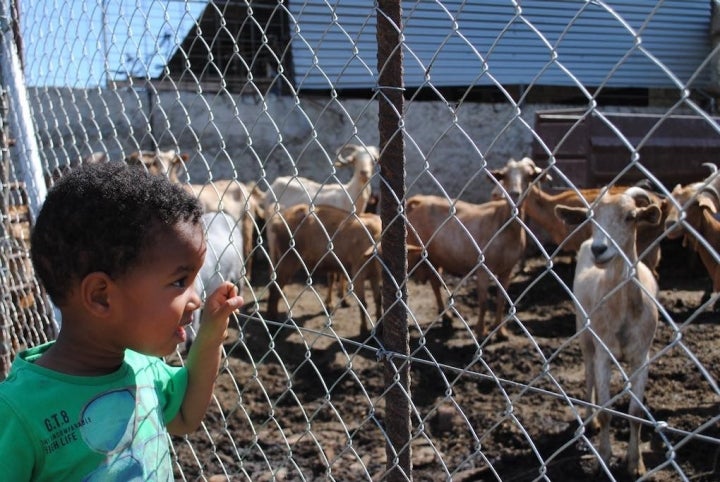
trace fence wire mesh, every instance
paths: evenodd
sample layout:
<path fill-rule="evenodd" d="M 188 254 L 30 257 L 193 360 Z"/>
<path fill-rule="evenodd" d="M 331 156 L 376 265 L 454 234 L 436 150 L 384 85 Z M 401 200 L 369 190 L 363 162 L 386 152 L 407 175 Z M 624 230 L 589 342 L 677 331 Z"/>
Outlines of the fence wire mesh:
<path fill-rule="evenodd" d="M 177 480 L 622 480 L 629 478 L 647 480 L 718 480 L 720 449 L 719 329 L 714 306 L 718 290 L 717 170 L 713 163 L 720 152 L 720 128 L 714 112 L 717 92 L 715 1 L 510 1 L 417 0 L 401 2 L 244 0 L 4 1 L 1 36 L 19 48 L 40 166 L 32 166 L 32 150 L 19 134 L 21 106 L 12 98 L 2 97 L 2 196 L 0 370 L 4 378 L 17 351 L 55 338 L 57 318 L 33 275 L 28 253 L 33 203 L 43 201 L 31 178 L 37 168 L 49 186 L 83 162 L 131 162 L 190 187 L 208 212 L 226 211 L 236 224 L 212 252 L 241 261 L 240 275 L 223 274 L 241 285 L 246 305 L 231 324 L 211 406 L 200 431 L 172 441 Z M 591 259 L 611 259 L 589 271 L 615 274 L 608 288 L 574 280 L 576 268 Z M 634 184 L 645 194 L 606 205 L 598 196 L 625 191 Z M 646 473 L 632 459 L 635 426 L 642 426 L 638 444 Z M 613 373 L 590 399 L 586 379 L 603 380 L 604 366 Z M 656 310 L 658 321 L 653 337 L 638 331 Z M 596 427 L 593 413 L 610 426 L 610 446 Z M 181 346 L 169 362 L 181 364 L 187 354 Z M 1 66 L 5 94 L 11 66 Z M 592 230 L 595 245 L 579 249 Z M 399 19 L 389 9 L 403 6 Z"/>

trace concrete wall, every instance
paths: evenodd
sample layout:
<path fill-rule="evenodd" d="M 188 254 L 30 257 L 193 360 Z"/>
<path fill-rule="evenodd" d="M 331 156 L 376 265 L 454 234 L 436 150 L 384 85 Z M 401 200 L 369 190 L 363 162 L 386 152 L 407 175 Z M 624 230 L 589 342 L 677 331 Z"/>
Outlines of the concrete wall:
<path fill-rule="evenodd" d="M 53 167 L 96 151 L 106 151 L 116 160 L 135 150 L 153 148 L 153 137 L 161 149 L 174 148 L 189 154 L 188 173 L 192 182 L 204 182 L 211 176 L 217 179 L 235 177 L 244 182 L 257 182 L 263 187 L 279 175 L 296 174 L 320 181 L 346 181 L 351 175 L 348 169 L 340 169 L 333 178 L 332 160 L 337 149 L 346 143 L 379 144 L 377 101 L 362 99 L 339 100 L 322 97 L 291 98 L 270 96 L 265 98 L 224 94 L 179 92 L 161 92 L 153 98 L 151 116 L 146 91 L 124 88 L 115 90 L 35 90 L 30 92 L 34 117 L 39 131 L 41 155 L 48 166 Z M 520 158 L 530 153 L 535 110 L 563 107 L 533 104 L 518 108 L 509 103 L 466 103 L 456 106 L 440 102 L 407 102 L 405 119 L 407 184 L 410 193 L 442 193 L 473 202 L 487 201 L 491 187 L 483 167 L 498 168 L 511 157 Z M 152 136 L 147 127 L 152 122 Z"/>

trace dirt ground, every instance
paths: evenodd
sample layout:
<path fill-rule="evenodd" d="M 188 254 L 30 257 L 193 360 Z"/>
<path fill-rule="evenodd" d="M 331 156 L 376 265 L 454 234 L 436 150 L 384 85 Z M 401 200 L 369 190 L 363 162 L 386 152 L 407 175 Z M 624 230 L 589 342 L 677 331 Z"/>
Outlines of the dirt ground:
<path fill-rule="evenodd" d="M 613 457 L 609 474 L 594 472 L 594 454 L 587 442 L 598 443 L 594 433 L 583 425 L 584 377 L 579 347 L 574 337 L 573 307 L 566 286 L 571 286 L 574 266 L 570 257 L 559 255 L 550 267 L 541 257 L 529 258 L 525 271 L 516 276 L 508 292 L 515 303 L 517 320 L 509 323 L 513 336 L 505 342 L 491 338 L 479 346 L 473 336 L 477 305 L 472 281 L 457 287 L 458 279 L 448 279 L 460 317 L 444 328 L 436 314 L 430 286 L 410 281 L 408 288 L 412 361 L 413 480 L 417 481 L 531 481 L 629 480 L 622 471 L 628 436 L 628 420 L 614 416 L 612 425 Z M 384 361 L 377 358 L 378 339 L 360 332 L 357 304 L 332 309 L 329 318 L 321 306 L 326 286 L 296 283 L 285 288 L 286 299 L 292 304 L 292 318 L 264 324 L 255 310 L 264 312 L 266 293 L 262 280 L 245 289 L 246 312 L 225 345 L 228 356 L 215 392 L 217 399 L 210 410 L 204 430 L 174 443 L 180 465 L 177 476 L 192 480 L 222 474 L 230 480 L 380 480 L 386 475 Z M 716 385 L 720 369 L 720 331 L 716 312 L 699 308 L 709 282 L 698 259 L 676 243 L 664 244 L 660 269 L 660 301 L 664 309 L 654 343 L 646 393 L 647 420 L 664 423 L 643 427 L 641 448 L 651 481 L 720 481 L 720 396 Z M 619 397 L 612 407 L 622 413 L 627 410 L 628 397 Z M 613 389 L 618 392 L 623 386 L 617 375 Z"/>

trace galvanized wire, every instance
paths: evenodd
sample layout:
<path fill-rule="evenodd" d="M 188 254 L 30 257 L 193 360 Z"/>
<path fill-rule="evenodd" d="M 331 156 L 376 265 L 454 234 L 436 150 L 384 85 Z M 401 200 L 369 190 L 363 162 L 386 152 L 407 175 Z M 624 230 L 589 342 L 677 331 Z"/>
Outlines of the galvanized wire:
<path fill-rule="evenodd" d="M 621 156 L 605 182 L 619 186 L 632 176 L 646 177 L 665 198 L 672 190 L 655 160 L 644 154 L 677 116 L 694 116 L 720 138 L 707 71 L 716 65 L 717 47 L 694 48 L 710 23 L 707 2 L 564 1 L 438 1 L 338 2 L 126 0 L 122 2 L 56 0 L 24 3 L 20 15 L 29 106 L 48 185 L 96 152 L 117 163 L 142 150 L 180 152 L 173 166 L 147 165 L 196 188 L 207 209 L 237 210 L 246 250 L 226 249 L 219 254 L 245 257 L 243 280 L 246 308 L 231 324 L 213 401 L 201 431 L 173 441 L 176 479 L 281 480 L 558 480 L 567 469 L 582 478 L 594 476 L 593 465 L 611 481 L 620 477 L 628 421 L 642 423 L 649 478 L 678 480 L 718 478 L 718 358 L 705 349 L 715 335 L 708 309 L 717 296 L 677 310 L 676 287 L 663 286 L 656 303 L 661 319 L 647 366 L 651 376 L 640 416 L 627 414 L 631 375 L 614 359 L 613 397 L 604 407 L 585 399 L 583 370 L 573 310 L 572 256 L 552 242 L 527 209 L 534 187 L 550 192 L 548 184 L 578 193 L 584 188 L 566 155 L 578 133 L 598 125 Z M 382 317 L 375 317 L 374 299 L 362 307 L 354 274 L 338 249 L 343 233 L 327 231 L 309 244 L 293 235 L 282 252 L 276 252 L 270 223 L 284 212 L 262 202 L 279 176 L 313 180 L 326 192 L 350 182 L 352 170 L 336 164 L 338 150 L 346 144 L 381 148 L 369 181 L 383 222 L 381 237 L 364 232 L 375 244 L 359 271 L 379 266 L 383 284 Z M 485 339 L 475 333 L 478 294 L 471 284 L 478 274 L 490 273 L 484 247 L 473 241 L 472 267 L 453 274 L 448 266 L 435 266 L 426 245 L 416 266 L 408 262 L 406 201 L 412 194 L 437 194 L 449 205 L 432 240 L 460 219 L 460 201 L 485 204 L 494 192 L 511 207 L 488 242 L 500 243 L 507 228 L 519 225 L 530 249 L 526 270 L 518 269 L 509 288 L 494 288 L 507 305 L 500 324 L 514 335 L 510 342 L 498 342 L 499 326 Z M 0 242 L 0 376 L 18 350 L 55 337 L 54 317 L 28 263 L 25 173 L 18 150 L 3 143 L 3 230 Z M 534 150 L 543 173 L 515 200 L 498 172 L 512 156 L 518 160 Z M 612 414 L 613 459 L 610 466 L 601 462 L 587 408 Z M 602 96 L 628 83 L 635 71 L 650 93 L 644 99 L 650 106 L 608 106 Z M 534 113 L 550 108 L 572 108 L 566 130 L 552 139 L 542 134 Z M 689 206 L 676 203 L 686 235 L 718 261 L 717 245 L 688 219 Z M 295 277 L 281 287 L 275 268 L 313 247 L 323 251 L 318 263 L 302 261 Z M 349 283 L 340 301 L 326 305 L 325 262 Z M 631 111 L 657 120 L 638 135 L 617 114 Z M 572 92 L 574 105 L 549 106 L 538 92 Z M 265 305 L 272 290 L 280 290 L 279 316 L 268 318 Z M 9 103 L 9 120 L 0 119 L 0 131 L 6 139 L 20 106 Z M 437 279 L 442 305 L 438 314 L 432 291 L 417 279 Z M 668 229 L 645 249 L 668 245 Z M 600 42 L 582 36 L 595 28 L 608 36 Z M 357 325 L 358 312 L 372 321 L 368 331 Z M 347 213 L 345 223 L 361 223 L 361 212 Z M 677 40 L 677 48 L 659 40 L 658 31 Z M 183 363 L 186 353 L 181 349 L 168 362 Z M 658 386 L 675 388 L 673 395 L 658 393 Z M 323 196 L 307 185 L 310 200 Z M 629 275 L 617 292 L 635 282 Z M 660 406 L 671 397 L 676 405 Z"/>

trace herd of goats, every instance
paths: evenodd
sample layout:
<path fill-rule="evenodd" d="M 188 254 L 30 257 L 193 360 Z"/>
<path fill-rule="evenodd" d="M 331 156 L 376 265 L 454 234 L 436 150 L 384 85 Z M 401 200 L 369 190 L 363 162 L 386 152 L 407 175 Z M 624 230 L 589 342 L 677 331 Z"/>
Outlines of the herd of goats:
<path fill-rule="evenodd" d="M 633 394 L 629 408 L 631 428 L 627 459 L 627 472 L 637 475 L 646 472 L 639 448 L 641 405 L 648 374 L 647 361 L 658 321 L 657 294 L 657 267 L 660 260 L 660 240 L 683 237 L 697 251 L 713 282 L 713 292 L 720 290 L 720 264 L 716 253 L 720 252 L 720 223 L 715 216 L 720 206 L 720 176 L 712 164 L 709 178 L 673 189 L 669 196 L 638 185 L 546 192 L 539 184 L 550 175 L 526 157 L 487 173 L 495 186 L 491 201 L 476 204 L 434 195 L 414 195 L 405 201 L 408 236 L 408 270 L 411 277 L 431 283 L 439 314 L 448 313 L 441 295 L 442 273 L 463 277 L 476 276 L 479 311 L 476 333 L 482 340 L 492 331 L 499 338 L 508 337 L 503 324 L 505 297 L 511 278 L 526 250 L 529 219 L 545 230 L 560 249 L 576 253 L 576 269 L 573 284 L 577 326 L 585 367 L 587 399 L 603 407 L 610 399 L 610 374 L 615 359 L 626 362 Z M 276 278 L 269 288 L 266 318 L 277 319 L 281 291 L 300 271 L 309 275 L 326 271 L 328 282 L 326 305 L 332 304 L 334 282 L 350 279 L 359 304 L 362 330 L 369 330 L 372 324 L 366 312 L 365 281 L 369 281 L 375 301 L 376 321 L 381 318 L 379 253 L 382 223 L 378 214 L 366 212 L 371 196 L 370 181 L 380 153 L 376 146 L 346 145 L 337 152 L 336 166 L 352 166 L 355 172 L 348 183 L 323 184 L 297 176 L 277 177 L 265 190 L 233 180 L 216 180 L 203 184 L 189 184 L 179 180 L 189 158 L 174 151 L 141 151 L 126 157 L 127 163 L 144 165 L 150 172 L 163 173 L 198 197 L 206 213 L 203 218 L 207 230 L 208 256 L 197 280 L 197 289 L 210 291 L 222 280 L 251 280 L 254 241 L 259 219 L 265 222 L 261 238 Z M 611 455 L 609 413 L 601 410 L 593 421 L 599 428 L 599 454 L 607 465 Z M 494 323 L 489 327 L 485 325 L 486 300 L 491 280 L 499 285 Z M 84 162 L 103 162 L 106 154 L 93 154 Z"/>

